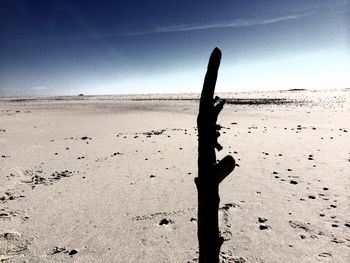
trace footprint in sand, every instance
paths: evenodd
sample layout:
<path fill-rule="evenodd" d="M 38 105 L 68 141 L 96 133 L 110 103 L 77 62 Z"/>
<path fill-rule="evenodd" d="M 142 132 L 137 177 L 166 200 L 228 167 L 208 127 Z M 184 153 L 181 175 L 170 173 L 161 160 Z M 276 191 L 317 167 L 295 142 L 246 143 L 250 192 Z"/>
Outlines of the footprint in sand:
<path fill-rule="evenodd" d="M 28 248 L 29 242 L 17 232 L 6 232 L 0 234 L 0 261 L 4 261 L 21 254 L 25 252 Z"/>
<path fill-rule="evenodd" d="M 225 241 L 230 240 L 232 236 L 231 228 L 230 215 L 230 209 L 239 207 L 239 205 L 234 203 L 226 203 L 223 207 L 219 208 L 219 217 L 220 227 L 221 229 L 220 234 Z"/>

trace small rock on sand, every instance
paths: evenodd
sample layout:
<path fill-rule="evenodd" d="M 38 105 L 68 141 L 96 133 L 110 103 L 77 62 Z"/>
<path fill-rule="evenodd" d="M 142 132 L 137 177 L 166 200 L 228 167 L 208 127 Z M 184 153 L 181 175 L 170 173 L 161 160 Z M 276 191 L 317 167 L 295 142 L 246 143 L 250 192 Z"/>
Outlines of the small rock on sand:
<path fill-rule="evenodd" d="M 265 225 L 261 224 L 260 226 L 259 224 L 259 229 L 262 230 L 266 230 L 270 228 L 268 225 Z"/>
<path fill-rule="evenodd" d="M 75 249 L 73 249 L 68 253 L 71 257 L 72 256 L 78 253 L 79 252 Z"/>
<path fill-rule="evenodd" d="M 259 223 L 266 223 L 264 222 L 269 221 L 265 218 L 263 218 L 259 217 L 258 220 Z"/>
<path fill-rule="evenodd" d="M 167 219 L 162 219 L 159 223 L 159 225 L 167 225 L 171 222 Z"/>

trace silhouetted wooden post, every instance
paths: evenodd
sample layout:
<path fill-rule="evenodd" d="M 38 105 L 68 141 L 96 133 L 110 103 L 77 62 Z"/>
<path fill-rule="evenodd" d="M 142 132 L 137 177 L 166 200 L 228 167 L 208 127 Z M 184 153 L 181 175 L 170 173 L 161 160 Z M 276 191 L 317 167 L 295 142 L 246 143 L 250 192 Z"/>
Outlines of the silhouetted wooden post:
<path fill-rule="evenodd" d="M 226 176 L 232 172 L 235 166 L 235 161 L 232 156 L 227 156 L 217 163 L 215 149 L 220 151 L 223 147 L 217 142 L 217 138 L 221 135 L 218 131 L 221 127 L 216 122 L 219 114 L 222 109 L 225 102 L 217 97 L 213 98 L 214 94 L 217 77 L 217 73 L 219 68 L 221 57 L 221 51 L 215 47 L 210 57 L 201 95 L 199 109 L 199 113 L 197 118 L 198 136 L 198 176 L 195 180 L 198 193 L 198 227 L 197 231 L 199 244 L 199 263 L 218 263 L 220 250 L 221 246 L 223 242 L 223 238 L 219 235 L 218 214 L 219 204 L 220 200 L 219 195 L 219 184 L 223 181 Z"/>

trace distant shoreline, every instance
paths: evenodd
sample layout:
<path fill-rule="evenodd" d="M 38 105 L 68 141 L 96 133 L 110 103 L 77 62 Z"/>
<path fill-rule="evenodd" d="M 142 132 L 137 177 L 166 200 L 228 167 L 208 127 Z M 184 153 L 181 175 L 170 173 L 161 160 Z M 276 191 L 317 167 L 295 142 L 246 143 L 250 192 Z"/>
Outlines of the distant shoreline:
<path fill-rule="evenodd" d="M 101 95 L 93 94 L 84 94 L 82 93 L 74 95 L 13 95 L 5 96 L 7 95 L 0 96 L 0 101 L 9 101 L 16 100 L 17 102 L 21 101 L 40 100 L 65 100 L 69 99 L 80 100 L 87 100 L 91 98 L 96 99 L 106 100 L 110 99 L 114 100 L 117 99 L 139 99 L 139 97 L 143 98 L 147 97 L 155 100 L 163 97 L 163 100 L 173 100 L 177 99 L 186 100 L 194 100 L 199 98 L 200 93 L 190 92 L 188 93 L 145 93 L 105 94 Z M 261 94 L 288 93 L 307 92 L 318 93 L 343 91 L 345 92 L 350 90 L 350 88 L 340 89 L 329 89 L 325 90 L 309 89 L 302 89 L 294 88 L 296 89 L 280 90 L 256 91 L 247 91 L 225 92 L 217 92 L 216 95 L 223 97 L 229 94 L 239 95 L 254 94 Z"/>

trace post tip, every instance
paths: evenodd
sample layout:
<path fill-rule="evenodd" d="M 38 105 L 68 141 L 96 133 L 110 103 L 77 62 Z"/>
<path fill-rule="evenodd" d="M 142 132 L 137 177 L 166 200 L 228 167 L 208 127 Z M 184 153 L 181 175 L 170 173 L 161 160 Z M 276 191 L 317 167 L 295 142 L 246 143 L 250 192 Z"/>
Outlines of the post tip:
<path fill-rule="evenodd" d="M 221 50 L 217 47 L 215 47 L 212 53 L 214 53 L 221 56 Z"/>

